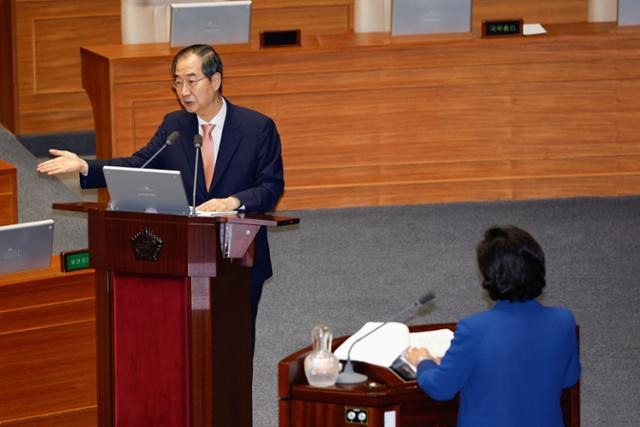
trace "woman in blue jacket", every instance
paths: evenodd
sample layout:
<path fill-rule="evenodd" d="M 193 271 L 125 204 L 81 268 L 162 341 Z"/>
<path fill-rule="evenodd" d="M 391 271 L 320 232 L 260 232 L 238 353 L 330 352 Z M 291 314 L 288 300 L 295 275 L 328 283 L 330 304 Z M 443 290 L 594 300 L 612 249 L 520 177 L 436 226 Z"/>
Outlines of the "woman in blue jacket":
<path fill-rule="evenodd" d="M 424 349 L 410 349 L 407 353 L 408 359 L 418 366 L 417 381 L 422 390 L 436 400 L 452 399 L 460 391 L 458 426 L 522 427 L 526 426 L 563 427 L 560 397 L 563 389 L 573 386 L 579 379 L 580 371 L 579 354 L 574 317 L 568 309 L 544 306 L 536 300 L 545 286 L 545 261 L 542 249 L 529 233 L 516 227 L 491 227 L 477 247 L 478 264 L 483 278 L 482 285 L 496 304 L 492 309 L 469 316 L 459 322 L 450 348 L 441 360 L 436 360 Z"/>

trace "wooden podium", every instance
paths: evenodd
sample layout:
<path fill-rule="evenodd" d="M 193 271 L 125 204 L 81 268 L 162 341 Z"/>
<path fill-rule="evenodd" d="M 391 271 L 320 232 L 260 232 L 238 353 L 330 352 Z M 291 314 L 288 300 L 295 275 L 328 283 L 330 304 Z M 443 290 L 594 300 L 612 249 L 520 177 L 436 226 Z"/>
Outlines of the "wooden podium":
<path fill-rule="evenodd" d="M 456 425 L 458 406 L 458 397 L 452 400 L 440 402 L 431 399 L 418 388 L 416 381 L 405 381 L 389 369 L 356 362 L 355 367 L 356 371 L 366 374 L 369 378 L 366 383 L 358 385 L 338 385 L 326 388 L 316 388 L 308 385 L 304 372 L 304 358 L 313 348 L 307 347 L 283 359 L 278 366 L 279 421 L 279 427 L 356 427 L 360 425 L 371 427 L 448 427 Z M 579 383 L 573 387 L 564 391 L 561 400 L 565 426 L 570 427 L 580 427 L 579 400 Z M 455 324 L 432 324 L 410 327 L 412 332 L 449 328 L 455 331 Z M 347 337 L 334 339 L 333 348 L 337 348 Z M 350 413 L 356 415 L 355 420 L 350 422 L 347 418 Z M 358 421 L 357 414 L 364 418 L 367 424 Z"/>
<path fill-rule="evenodd" d="M 88 215 L 91 264 L 96 270 L 97 380 L 98 425 L 123 427 L 136 426 L 215 426 L 252 426 L 252 372 L 250 278 L 253 259 L 253 239 L 261 226 L 277 226 L 297 223 L 299 219 L 258 215 L 238 215 L 210 218 L 108 211 L 99 204 L 54 204 L 54 208 L 86 211 Z"/>

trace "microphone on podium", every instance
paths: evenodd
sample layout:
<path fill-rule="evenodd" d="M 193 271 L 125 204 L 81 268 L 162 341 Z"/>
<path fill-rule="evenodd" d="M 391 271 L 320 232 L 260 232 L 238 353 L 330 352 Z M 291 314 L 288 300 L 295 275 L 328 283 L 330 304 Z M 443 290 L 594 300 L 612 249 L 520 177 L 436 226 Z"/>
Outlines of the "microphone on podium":
<path fill-rule="evenodd" d="M 423 295 L 417 300 L 410 305 L 404 308 L 395 315 L 390 318 L 387 322 L 399 320 L 405 320 L 409 314 L 425 304 L 435 298 L 435 293 L 429 291 Z"/>
<path fill-rule="evenodd" d="M 400 320 L 405 320 L 408 316 L 408 315 L 436 297 L 433 292 L 429 291 L 423 295 L 417 300 L 412 303 L 401 310 L 393 316 L 359 338 L 352 343 L 347 353 L 347 359 L 342 372 L 338 376 L 336 382 L 338 384 L 357 384 L 365 382 L 368 378 L 366 375 L 355 372 L 350 356 L 351 352 L 355 345 L 390 322 Z"/>
<path fill-rule="evenodd" d="M 194 216 L 196 215 L 196 188 L 198 173 L 198 162 L 201 146 L 202 148 L 202 137 L 200 134 L 196 134 L 193 139 L 194 145 L 195 151 L 196 149 L 195 158 L 193 187 L 192 198 L 191 215 Z"/>
<path fill-rule="evenodd" d="M 177 131 L 173 131 L 167 138 L 165 142 L 157 152 L 143 164 L 140 168 L 143 169 L 156 157 L 168 146 L 172 145 L 174 143 L 179 139 L 180 135 L 181 134 Z"/>

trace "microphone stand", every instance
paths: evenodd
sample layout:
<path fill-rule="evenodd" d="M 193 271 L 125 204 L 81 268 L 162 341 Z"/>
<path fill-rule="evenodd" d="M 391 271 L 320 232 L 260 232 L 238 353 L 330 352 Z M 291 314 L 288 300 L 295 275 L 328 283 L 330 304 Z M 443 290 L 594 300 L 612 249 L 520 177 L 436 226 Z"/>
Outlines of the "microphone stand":
<path fill-rule="evenodd" d="M 194 146 L 196 150 L 195 156 L 194 175 L 193 185 L 192 200 L 192 205 L 190 211 L 190 216 L 196 216 L 196 188 L 198 173 L 198 169 L 200 150 L 202 146 L 202 136 L 197 133 L 194 137 Z"/>
<path fill-rule="evenodd" d="M 140 169 L 143 169 L 156 157 L 170 144 L 165 143 L 160 149 L 141 166 Z"/>
<path fill-rule="evenodd" d="M 336 384 L 357 384 L 365 382 L 368 378 L 366 375 L 359 373 L 355 372 L 350 356 L 352 350 L 355 345 L 363 339 L 370 335 L 384 326 L 389 322 L 385 321 L 352 343 L 349 349 L 347 356 L 347 360 L 344 366 L 343 370 L 338 376 L 336 380 Z"/>
<path fill-rule="evenodd" d="M 167 139 L 162 147 L 141 166 L 140 169 L 143 169 L 156 157 L 168 146 L 172 145 L 179 137 L 180 135 L 178 131 L 173 131 L 167 138 Z"/>
<path fill-rule="evenodd" d="M 427 292 L 411 305 L 406 307 L 388 320 L 385 321 L 353 342 L 350 347 L 347 356 L 347 360 L 342 371 L 338 376 L 336 380 L 336 384 L 359 384 L 365 382 L 368 378 L 366 375 L 355 372 L 350 356 L 352 350 L 356 344 L 368 336 L 372 334 L 390 322 L 403 318 L 410 312 L 418 308 L 434 298 L 436 296 L 431 292 Z"/>

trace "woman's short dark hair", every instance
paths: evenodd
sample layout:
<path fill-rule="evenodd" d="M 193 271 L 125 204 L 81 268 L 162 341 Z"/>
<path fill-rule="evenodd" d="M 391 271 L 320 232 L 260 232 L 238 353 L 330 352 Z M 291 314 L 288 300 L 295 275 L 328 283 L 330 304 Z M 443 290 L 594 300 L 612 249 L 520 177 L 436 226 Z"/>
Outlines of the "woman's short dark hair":
<path fill-rule="evenodd" d="M 545 259 L 542 249 L 535 239 L 527 232 L 515 226 L 500 227 L 496 226 L 487 230 L 484 235 L 484 239 L 478 244 L 477 251 L 478 266 L 483 277 L 482 285 L 488 292 L 491 299 L 496 300 L 523 301 L 538 297 L 541 293 L 546 284 L 545 275 Z"/>
<path fill-rule="evenodd" d="M 177 62 L 181 59 L 192 54 L 201 58 L 202 62 L 202 72 L 210 81 L 211 78 L 216 72 L 220 74 L 221 79 L 221 83 L 219 91 L 222 95 L 222 88 L 223 66 L 221 59 L 213 47 L 205 44 L 196 44 L 184 48 L 177 53 L 173 59 L 171 73 L 174 77 L 176 70 Z"/>

